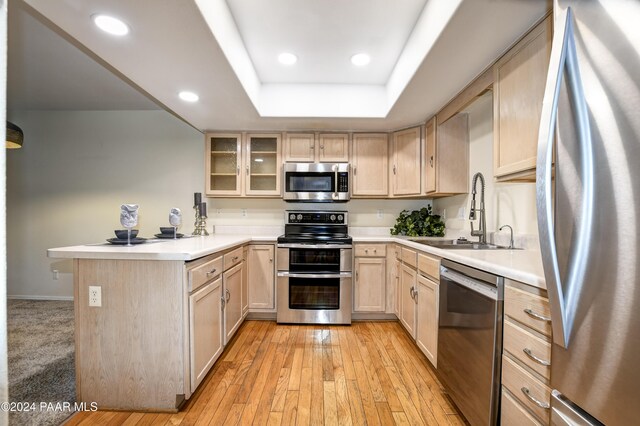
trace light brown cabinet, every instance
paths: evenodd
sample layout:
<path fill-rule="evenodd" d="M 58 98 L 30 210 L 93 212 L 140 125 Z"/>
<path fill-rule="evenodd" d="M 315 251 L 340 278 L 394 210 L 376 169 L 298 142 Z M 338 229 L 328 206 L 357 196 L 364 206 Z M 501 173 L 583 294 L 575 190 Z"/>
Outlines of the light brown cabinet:
<path fill-rule="evenodd" d="M 388 154 L 389 146 L 387 133 L 370 133 L 368 134 L 354 134 L 352 143 L 353 147 L 352 166 L 353 175 L 351 192 L 353 197 L 387 197 L 389 194 L 389 176 L 386 171 L 389 169 L 388 162 Z"/>
<path fill-rule="evenodd" d="M 430 197 L 437 197 L 468 193 L 469 167 L 469 145 L 468 114 L 458 113 L 441 124 L 437 124 L 437 116 L 426 122 L 425 133 L 425 172 L 423 176 L 423 181 L 424 194 Z"/>
<path fill-rule="evenodd" d="M 281 197 L 280 185 L 281 179 L 281 134 L 246 134 L 236 133 L 220 134 L 206 134 L 206 170 L 205 195 L 213 197 L 237 197 L 241 196 L 260 197 Z"/>
<path fill-rule="evenodd" d="M 248 247 L 246 244 L 243 248 L 243 252 L 242 281 L 242 295 L 241 299 L 242 313 L 243 319 L 247 315 L 249 307 L 248 296 Z"/>
<path fill-rule="evenodd" d="M 415 296 L 417 284 L 417 271 L 409 265 L 402 263 L 400 267 L 400 321 L 410 335 L 415 339 L 416 335 L 416 310 L 417 300 Z"/>
<path fill-rule="evenodd" d="M 494 112 L 494 176 L 500 181 L 519 180 L 535 180 L 538 134 L 544 93 L 551 49 L 552 29 L 552 16 L 550 15 L 530 32 L 494 64 L 494 83 L 493 90 Z"/>
<path fill-rule="evenodd" d="M 400 313 L 400 275 L 399 271 L 400 265 L 400 247 L 395 244 L 389 244 L 387 248 L 387 252 L 386 256 L 387 260 L 387 312 L 395 314 L 399 319 Z"/>
<path fill-rule="evenodd" d="M 549 303 L 544 290 L 533 287 L 507 279 L 505 280 L 502 379 L 503 400 L 509 398 L 509 408 L 502 411 L 502 424 L 509 424 L 510 418 L 518 418 L 530 424 L 550 424 L 550 394 L 551 390 L 549 386 L 551 365 L 551 321 L 549 316 Z"/>
<path fill-rule="evenodd" d="M 394 197 L 401 196 L 417 196 L 421 194 L 421 151 L 421 127 L 415 127 L 413 128 L 404 130 L 393 133 L 391 174 L 392 194 Z"/>
<path fill-rule="evenodd" d="M 190 352 L 190 385 L 191 393 L 195 391 L 222 352 L 223 344 L 222 325 L 223 321 L 222 314 L 222 278 L 219 270 L 217 279 L 205 285 L 189 296 L 189 330 Z"/>
<path fill-rule="evenodd" d="M 290 133 L 286 135 L 284 161 L 287 162 L 349 162 L 349 134 L 345 133 L 317 133 Z"/>
<path fill-rule="evenodd" d="M 275 247 L 273 244 L 261 244 L 259 245 L 250 245 L 248 251 L 248 295 L 249 309 L 266 310 L 275 310 L 275 265 L 274 261 Z"/>
<path fill-rule="evenodd" d="M 227 270 L 223 274 L 223 288 L 224 292 L 222 296 L 224 299 L 223 309 L 224 319 L 224 344 L 226 345 L 231 339 L 241 324 L 243 319 L 242 312 L 242 303 L 241 299 L 242 289 L 242 275 L 243 261 L 241 263 Z"/>
<path fill-rule="evenodd" d="M 356 244 L 354 248 L 355 254 L 354 306 L 354 312 L 373 312 L 384 313 L 386 309 L 386 302 L 385 298 L 386 288 L 386 246 L 383 244 Z"/>
<path fill-rule="evenodd" d="M 440 259 L 427 254 L 419 253 L 418 258 L 417 298 L 417 315 L 416 338 L 416 343 L 435 368 L 437 366 L 438 321 L 439 309 L 439 273 Z"/>

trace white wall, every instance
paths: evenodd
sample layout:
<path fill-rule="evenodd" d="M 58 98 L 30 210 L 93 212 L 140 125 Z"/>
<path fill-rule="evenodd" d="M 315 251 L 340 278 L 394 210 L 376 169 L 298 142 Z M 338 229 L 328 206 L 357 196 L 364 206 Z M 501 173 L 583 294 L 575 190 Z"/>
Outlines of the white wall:
<path fill-rule="evenodd" d="M 5 184 L 6 150 L 2 148 L 2 153 L 0 153 L 0 402 L 8 402 L 8 396 L 7 331 L 6 288 L 6 242 L 5 213 L 6 201 Z M 6 75 L 7 65 L 6 61 L 7 55 L 7 1 L 0 0 L 0 103 L 0 122 L 5 121 L 6 109 Z M 6 410 L 0 410 L 0 424 L 8 424 L 8 414 Z M 0 136 L 5 134 L 6 127 L 0 130 Z"/>
<path fill-rule="evenodd" d="M 192 209 L 193 193 L 204 189 L 204 138 L 200 133 L 165 111 L 9 111 L 9 119 L 20 126 L 25 134 L 24 148 L 7 152 L 8 296 L 72 297 L 72 262 L 67 260 L 47 259 L 47 248 L 100 242 L 113 236 L 113 229 L 119 229 L 119 206 L 124 202 L 140 204 L 140 236 L 152 236 L 159 226 L 167 225 L 170 207 L 179 207 L 185 214 L 185 230 L 192 232 Z M 60 270 L 59 280 L 53 280 L 53 269 Z"/>
<path fill-rule="evenodd" d="M 495 183 L 493 176 L 493 109 L 491 91 L 470 105 L 466 111 L 469 115 L 470 152 L 469 171 L 470 180 L 476 172 L 480 172 L 484 175 L 486 184 L 485 199 L 487 228 L 488 232 L 496 231 L 498 227 L 507 224 L 512 226 L 515 234 L 526 235 L 537 235 L 536 203 L 535 184 L 531 183 Z M 470 194 L 434 200 L 434 210 L 444 215 L 448 232 L 453 233 L 457 231 L 468 234 L 471 230 L 468 218 L 471 199 Z M 476 200 L 476 207 L 479 207 L 479 191 Z M 481 184 L 478 182 L 478 192 Z M 502 232 L 508 233 L 508 229 Z"/>
<path fill-rule="evenodd" d="M 8 152 L 8 295 L 52 298 L 72 296 L 72 263 L 68 260 L 47 259 L 47 248 L 101 242 L 113 236 L 113 229 L 119 229 L 119 207 L 123 202 L 140 204 L 140 236 L 152 236 L 160 226 L 168 225 L 168 212 L 171 207 L 179 207 L 185 216 L 182 231 L 191 233 L 193 229 L 192 192 L 204 192 L 204 138 L 200 133 L 164 111 L 10 111 L 10 118 L 25 131 L 25 143 L 22 149 Z M 285 208 L 349 210 L 351 225 L 391 227 L 402 209 L 416 209 L 428 205 L 428 200 L 353 200 L 344 204 L 292 204 L 272 199 L 207 199 L 209 206 L 208 230 L 214 225 L 282 225 Z M 59 270 L 59 280 L 53 280 L 53 270 Z M 243 216 L 242 209 L 247 209 L 247 215 Z"/>

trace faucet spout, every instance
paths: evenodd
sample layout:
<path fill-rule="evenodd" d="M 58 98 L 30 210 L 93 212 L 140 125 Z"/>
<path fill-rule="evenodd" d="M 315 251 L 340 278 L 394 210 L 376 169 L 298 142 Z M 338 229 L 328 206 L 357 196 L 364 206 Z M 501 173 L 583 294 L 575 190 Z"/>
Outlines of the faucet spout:
<path fill-rule="evenodd" d="M 485 182 L 483 174 L 479 172 L 474 175 L 472 181 L 472 199 L 469 217 L 470 221 L 476 220 L 476 211 L 479 215 L 479 229 L 475 231 L 472 221 L 471 224 L 471 236 L 479 236 L 479 243 L 484 244 L 486 243 L 486 221 L 484 197 L 485 195 Z M 475 199 L 477 191 L 476 189 L 478 178 L 481 182 L 480 193 L 480 208 L 476 209 L 476 203 Z"/>

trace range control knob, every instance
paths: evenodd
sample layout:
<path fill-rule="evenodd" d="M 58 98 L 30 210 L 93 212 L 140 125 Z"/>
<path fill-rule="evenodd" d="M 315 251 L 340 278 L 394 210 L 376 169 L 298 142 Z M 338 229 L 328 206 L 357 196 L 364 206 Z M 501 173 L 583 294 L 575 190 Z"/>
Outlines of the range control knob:
<path fill-rule="evenodd" d="M 297 215 L 297 219 L 298 221 L 302 220 L 302 215 L 300 214 Z"/>
<path fill-rule="evenodd" d="M 331 221 L 335 221 L 336 217 L 335 215 L 331 215 L 330 218 Z"/>
<path fill-rule="evenodd" d="M 289 218 L 291 221 L 295 220 L 295 216 L 296 218 L 295 214 L 290 214 Z"/>
<path fill-rule="evenodd" d="M 343 219 L 343 215 L 338 215 L 338 219 L 341 223 Z"/>

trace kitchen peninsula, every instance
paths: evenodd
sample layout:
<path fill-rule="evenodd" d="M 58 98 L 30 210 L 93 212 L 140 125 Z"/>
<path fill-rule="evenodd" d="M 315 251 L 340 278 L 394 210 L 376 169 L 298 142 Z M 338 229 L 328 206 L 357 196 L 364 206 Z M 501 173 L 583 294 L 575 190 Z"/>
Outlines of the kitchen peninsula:
<path fill-rule="evenodd" d="M 276 235 L 259 236 L 214 234 L 208 237 L 196 237 L 172 241 L 152 242 L 132 247 L 118 247 L 107 245 L 88 245 L 48 249 L 49 258 L 74 258 L 74 292 L 76 323 L 76 368 L 78 401 L 96 401 L 101 409 L 176 411 L 193 393 L 247 315 L 275 318 L 275 310 L 253 309 L 249 303 L 255 292 L 275 299 L 275 271 L 272 259 Z M 389 235 L 360 236 L 354 235 L 354 244 L 377 244 L 402 247 L 434 257 L 448 259 L 496 274 L 545 291 L 539 252 L 529 250 L 447 251 Z M 100 286 L 100 306 L 90 306 L 89 286 Z M 392 285 L 386 282 L 387 306 L 398 298 Z"/>

